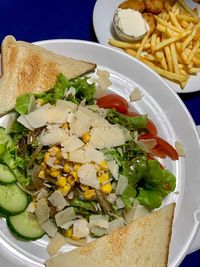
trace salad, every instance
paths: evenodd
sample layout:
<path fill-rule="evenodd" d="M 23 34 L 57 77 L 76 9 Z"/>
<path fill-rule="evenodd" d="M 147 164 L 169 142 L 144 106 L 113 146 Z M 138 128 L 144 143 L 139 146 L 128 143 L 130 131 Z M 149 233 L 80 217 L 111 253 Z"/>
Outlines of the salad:
<path fill-rule="evenodd" d="M 178 160 L 178 155 L 175 149 L 167 142 L 158 136 L 156 127 L 146 114 L 142 115 L 129 110 L 128 104 L 124 98 L 115 94 L 109 94 L 96 99 L 95 95 L 101 87 L 97 80 L 92 82 L 88 76 L 79 77 L 70 81 L 61 73 L 53 89 L 41 94 L 28 94 L 18 97 L 15 108 L 15 117 L 12 124 L 5 129 L 0 127 L 0 214 L 4 217 L 12 234 L 21 240 L 35 240 L 41 238 L 45 233 L 52 238 L 59 234 L 63 236 L 70 243 L 79 245 L 87 242 L 88 237 L 100 237 L 128 223 L 133 219 L 136 207 L 149 211 L 161 206 L 163 198 L 176 189 L 176 177 L 161 165 L 159 158 L 169 157 L 173 160 Z M 104 81 L 109 85 L 109 74 L 103 71 L 99 71 L 99 76 L 104 76 Z"/>

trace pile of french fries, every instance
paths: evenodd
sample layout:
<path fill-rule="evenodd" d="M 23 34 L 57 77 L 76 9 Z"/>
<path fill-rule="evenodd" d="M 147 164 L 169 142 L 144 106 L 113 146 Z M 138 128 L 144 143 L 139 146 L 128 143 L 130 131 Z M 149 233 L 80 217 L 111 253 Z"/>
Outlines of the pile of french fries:
<path fill-rule="evenodd" d="M 185 87 L 191 75 L 197 75 L 200 70 L 200 19 L 197 9 L 192 9 L 185 4 L 184 0 L 178 0 L 175 4 L 171 4 L 171 0 L 164 0 L 164 10 L 158 15 L 154 15 L 157 24 L 154 32 L 150 37 L 148 32 L 141 41 L 130 43 L 120 41 L 113 39 L 109 39 L 109 44 L 122 49 L 130 55 L 139 59 L 150 67 L 160 75 L 170 80 L 179 84 L 182 89 Z"/>

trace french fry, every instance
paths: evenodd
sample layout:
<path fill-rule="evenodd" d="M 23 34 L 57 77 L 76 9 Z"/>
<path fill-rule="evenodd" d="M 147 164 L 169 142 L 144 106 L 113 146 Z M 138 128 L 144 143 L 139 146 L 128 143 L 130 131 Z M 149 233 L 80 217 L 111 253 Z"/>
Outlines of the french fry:
<path fill-rule="evenodd" d="M 183 33 L 183 31 L 172 25 L 166 21 L 162 19 L 157 16 L 155 16 L 156 21 L 162 25 L 166 27 L 168 27 L 175 31 L 179 33 Z M 178 14 L 177 16 L 179 16 Z"/>
<path fill-rule="evenodd" d="M 192 16 L 196 17 L 197 16 L 193 10 L 188 6 L 186 4 L 184 1 L 185 0 L 178 0 L 178 2 L 183 8 L 186 12 Z"/>
<path fill-rule="evenodd" d="M 172 24 L 180 30 L 183 31 L 183 29 L 179 23 L 175 15 L 173 14 L 175 13 L 169 12 L 170 22 L 171 20 Z"/>
<path fill-rule="evenodd" d="M 189 69 L 189 73 L 192 74 L 198 74 L 196 73 L 200 72 L 200 68 L 197 68 L 193 67 Z"/>
<path fill-rule="evenodd" d="M 157 35 L 155 31 L 151 37 L 150 45 L 151 47 L 151 52 L 154 53 L 156 45 L 156 43 Z"/>
<path fill-rule="evenodd" d="M 167 62 L 169 71 L 173 72 L 173 65 L 171 53 L 169 46 L 165 46 L 167 47 L 164 47 L 165 55 Z"/>
<path fill-rule="evenodd" d="M 170 44 L 170 49 L 172 57 L 173 66 L 174 72 L 178 74 L 180 73 L 179 69 L 177 56 L 175 44 L 173 43 Z"/>
<path fill-rule="evenodd" d="M 189 23 L 185 21 L 181 21 L 181 25 L 183 28 L 187 28 L 189 24 Z"/>
<path fill-rule="evenodd" d="M 199 47 L 200 47 L 200 40 L 198 40 L 192 50 L 190 54 L 187 59 L 187 64 L 190 64 L 193 58 L 197 52 Z"/>
<path fill-rule="evenodd" d="M 155 56 L 147 53 L 148 54 L 144 54 L 144 58 L 145 58 L 150 61 L 154 62 L 156 60 Z"/>
<path fill-rule="evenodd" d="M 120 41 L 113 39 L 110 38 L 108 41 L 108 43 L 114 46 L 120 48 L 124 48 L 122 49 L 127 48 L 138 49 L 140 47 L 140 43 L 131 43 Z M 145 44 L 144 47 L 144 49 L 150 48 L 150 44 Z"/>
<path fill-rule="evenodd" d="M 194 8 L 193 11 L 196 15 L 197 17 L 198 15 L 198 9 L 196 8 Z"/>
<path fill-rule="evenodd" d="M 187 36 L 190 32 L 189 31 L 182 34 L 179 34 L 163 41 L 158 45 L 156 47 L 156 51 L 161 49 L 166 46 L 179 40 L 182 39 Z"/>
<path fill-rule="evenodd" d="M 184 40 L 181 46 L 183 52 L 184 49 L 185 51 L 185 49 L 192 40 L 196 34 L 196 30 L 194 29 L 190 35 Z"/>
<path fill-rule="evenodd" d="M 195 67 L 196 67 L 200 68 L 200 59 L 199 59 L 195 56 L 194 58 L 193 56 L 192 62 L 194 63 Z"/>
<path fill-rule="evenodd" d="M 186 81 L 184 81 L 180 83 L 181 89 L 185 89 L 184 88 L 188 82 L 188 81 L 190 77 L 189 75 L 188 75 L 185 80 Z"/>
<path fill-rule="evenodd" d="M 172 7 L 167 1 L 164 1 L 164 5 L 165 9 L 169 12 L 171 11 Z"/>
<path fill-rule="evenodd" d="M 139 59 L 144 48 L 145 44 L 149 37 L 149 32 L 147 32 L 147 33 L 142 40 L 141 44 L 140 45 L 140 46 L 137 51 L 136 58 L 138 58 Z"/>
<path fill-rule="evenodd" d="M 178 15 L 176 16 L 178 20 L 183 21 L 190 22 L 199 23 L 200 22 L 200 18 L 198 17 L 194 17 L 183 15 Z"/>

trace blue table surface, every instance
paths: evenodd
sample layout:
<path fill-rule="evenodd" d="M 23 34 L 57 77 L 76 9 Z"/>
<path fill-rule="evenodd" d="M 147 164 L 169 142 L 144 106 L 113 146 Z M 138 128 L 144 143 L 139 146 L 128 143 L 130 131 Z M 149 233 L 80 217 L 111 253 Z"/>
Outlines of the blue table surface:
<path fill-rule="evenodd" d="M 65 0 L 50 1 L 44 0 L 28 0 L 0 0 L 0 43 L 6 35 L 11 34 L 18 40 L 22 40 L 30 42 L 49 39 L 78 39 L 98 42 L 95 35 L 92 22 L 92 16 L 93 10 L 96 0 L 86 0 L 88 1 L 80 0 L 73 1 Z M 199 92 L 183 94 L 178 94 L 187 107 L 191 114 L 196 124 L 200 124 L 200 90 Z M 180 267 L 193 266 L 200 266 L 199 259 L 200 261 L 200 250 L 187 256 L 181 264 Z M 102 18 L 103 20 L 103 13 Z"/>

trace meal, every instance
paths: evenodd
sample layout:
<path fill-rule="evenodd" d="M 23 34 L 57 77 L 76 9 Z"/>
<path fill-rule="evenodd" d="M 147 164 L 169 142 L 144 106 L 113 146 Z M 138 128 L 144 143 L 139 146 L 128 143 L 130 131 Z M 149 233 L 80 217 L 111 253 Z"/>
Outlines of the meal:
<path fill-rule="evenodd" d="M 5 217 L 10 232 L 18 239 L 27 241 L 36 240 L 47 234 L 51 239 L 47 249 L 50 256 L 55 255 L 62 246 L 68 243 L 79 246 L 84 245 L 92 238 L 100 238 L 95 244 L 103 246 L 116 235 L 130 231 L 129 244 L 135 237 L 135 229 L 140 225 L 128 224 L 161 206 L 164 198 L 176 189 L 176 177 L 162 165 L 158 159 L 168 157 L 172 160 L 178 160 L 180 151 L 159 136 L 155 124 L 149 119 L 147 114 L 140 114 L 130 109 L 126 99 L 116 94 L 109 94 L 107 90 L 112 83 L 108 71 L 96 69 L 96 64 L 60 56 L 32 44 L 15 40 L 11 35 L 4 39 L 2 46 L 2 55 L 3 73 L 0 84 L 1 114 L 7 113 L 9 120 L 5 127 L 0 128 L 0 216 Z M 143 230 L 149 232 L 153 223 L 158 224 L 158 215 L 163 222 L 155 229 L 160 229 L 166 225 L 166 234 L 162 236 L 166 246 L 163 251 L 168 251 L 168 247 L 174 206 L 172 205 L 146 217 L 141 223 L 147 221 L 150 228 L 144 226 Z M 130 100 L 134 101 L 143 97 L 137 88 L 130 94 Z M 9 91 L 9 103 L 6 99 Z M 169 214 L 167 221 L 164 214 Z M 152 231 L 152 239 L 156 233 Z"/>
<path fill-rule="evenodd" d="M 130 0 L 120 3 L 117 10 L 127 10 L 125 11 L 131 10 L 140 13 L 149 26 L 149 30 L 145 35 L 141 35 L 141 40 L 122 39 L 116 30 L 116 32 L 118 39 L 109 39 L 108 43 L 116 47 L 121 48 L 130 55 L 139 59 L 150 67 L 159 74 L 164 77 L 180 85 L 183 90 L 191 75 L 197 75 L 200 71 L 200 41 L 199 36 L 200 20 L 197 8 L 193 9 L 187 6 L 184 0 L 173 1 L 169 0 L 166 1 L 160 0 L 155 1 Z M 132 29 L 133 22 L 128 26 Z M 137 28 L 135 25 L 133 28 Z"/>

